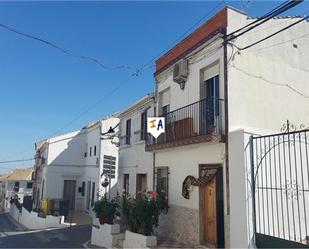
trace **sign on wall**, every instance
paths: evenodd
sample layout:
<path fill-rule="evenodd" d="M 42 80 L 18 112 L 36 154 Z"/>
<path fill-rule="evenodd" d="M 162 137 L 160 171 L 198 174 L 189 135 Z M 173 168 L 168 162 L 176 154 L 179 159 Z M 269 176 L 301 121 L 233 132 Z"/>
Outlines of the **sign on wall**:
<path fill-rule="evenodd" d="M 153 137 L 158 138 L 160 135 L 161 134 L 165 132 L 165 118 L 163 117 L 148 117 L 147 120 L 147 132 L 151 134 Z"/>
<path fill-rule="evenodd" d="M 112 156 L 104 155 L 103 162 L 103 173 L 104 175 L 108 175 L 111 179 L 113 179 L 115 178 L 116 162 L 116 157 Z"/>

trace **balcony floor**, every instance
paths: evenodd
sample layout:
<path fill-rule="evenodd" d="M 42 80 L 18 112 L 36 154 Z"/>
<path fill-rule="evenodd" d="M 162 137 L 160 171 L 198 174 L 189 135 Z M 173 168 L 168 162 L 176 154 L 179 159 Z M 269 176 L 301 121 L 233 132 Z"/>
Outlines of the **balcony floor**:
<path fill-rule="evenodd" d="M 155 144 L 146 145 L 145 150 L 148 151 L 153 151 L 182 146 L 191 145 L 201 143 L 214 143 L 225 142 L 225 135 L 217 134 L 208 134 L 206 135 L 197 136 L 186 138 L 180 139 L 165 143 Z"/>

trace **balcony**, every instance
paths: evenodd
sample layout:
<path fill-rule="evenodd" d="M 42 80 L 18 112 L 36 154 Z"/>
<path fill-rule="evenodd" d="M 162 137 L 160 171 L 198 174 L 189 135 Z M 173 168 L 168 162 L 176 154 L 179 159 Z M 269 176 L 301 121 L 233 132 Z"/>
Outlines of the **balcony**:
<path fill-rule="evenodd" d="M 224 101 L 221 99 L 211 98 L 207 98 L 183 107 L 162 115 L 165 119 L 165 133 L 160 135 L 156 140 L 149 133 L 146 142 L 146 151 L 151 151 L 199 143 L 206 142 L 224 142 L 222 115 L 224 106 L 223 107 Z"/>

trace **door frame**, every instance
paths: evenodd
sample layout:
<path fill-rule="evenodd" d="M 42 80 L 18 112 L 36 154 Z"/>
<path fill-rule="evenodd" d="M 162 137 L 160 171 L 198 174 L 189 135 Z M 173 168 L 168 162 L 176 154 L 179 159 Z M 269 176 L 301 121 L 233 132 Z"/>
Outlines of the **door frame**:
<path fill-rule="evenodd" d="M 76 205 L 75 201 L 76 203 L 76 192 L 77 184 L 77 180 L 73 179 L 64 179 L 63 182 L 63 200 L 67 200 L 65 198 L 66 189 L 65 191 L 66 187 L 66 182 L 70 182 L 72 183 L 73 181 L 74 185 L 74 195 L 73 197 L 75 198 L 72 198 L 72 203 L 70 203 L 69 208 L 69 210 L 75 210 Z M 72 204 L 72 209 L 71 207 Z"/>
<path fill-rule="evenodd" d="M 215 245 L 210 244 L 205 241 L 205 226 L 204 221 L 205 221 L 204 217 L 205 213 L 204 208 L 204 189 L 205 185 L 200 187 L 199 188 L 199 215 L 200 225 L 199 230 L 200 244 L 206 245 L 209 247 L 213 247 L 224 248 L 225 244 L 224 225 L 224 197 L 223 174 L 223 164 L 199 164 L 199 177 L 202 177 L 201 173 L 203 168 L 216 169 L 218 170 L 215 177 L 216 177 L 216 217 L 217 239 L 217 244 Z"/>

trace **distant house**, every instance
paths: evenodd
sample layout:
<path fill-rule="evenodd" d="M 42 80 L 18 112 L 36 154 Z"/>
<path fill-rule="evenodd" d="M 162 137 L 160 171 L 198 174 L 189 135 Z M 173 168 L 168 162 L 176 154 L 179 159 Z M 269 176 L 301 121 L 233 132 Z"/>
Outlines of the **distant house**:
<path fill-rule="evenodd" d="M 154 112 L 154 94 L 148 94 L 118 114 L 120 120 L 119 137 L 120 142 L 119 153 L 119 178 L 118 187 L 120 192 L 124 191 L 127 194 L 134 195 L 138 192 L 141 192 L 153 189 L 153 153 L 145 152 L 145 142 L 147 138 L 147 117 L 153 116 Z"/>
<path fill-rule="evenodd" d="M 53 137 L 36 143 L 36 159 L 34 177 L 34 196 L 33 194 L 34 203 L 33 208 L 40 208 L 42 205 L 42 200 L 46 198 L 54 201 L 54 209 L 58 209 L 61 201 L 68 201 L 69 209 L 81 212 L 92 213 L 92 206 L 99 196 L 107 192 L 117 193 L 114 185 L 117 179 L 118 149 L 116 145 L 118 141 L 113 141 L 107 132 L 112 128 L 118 127 L 118 118 L 110 117 L 103 120 L 92 122 L 88 124 L 80 130 Z M 102 178 L 109 180 L 111 176 L 111 182 L 107 188 L 103 188 L 100 183 Z"/>
<path fill-rule="evenodd" d="M 13 172 L 0 177 L 0 210 L 4 211 L 9 209 L 10 207 L 10 201 L 11 199 L 18 198 L 19 202 L 23 204 L 24 197 L 27 196 L 32 196 L 32 184 L 33 186 L 32 177 L 33 169 L 31 168 L 29 169 L 17 169 Z"/>

